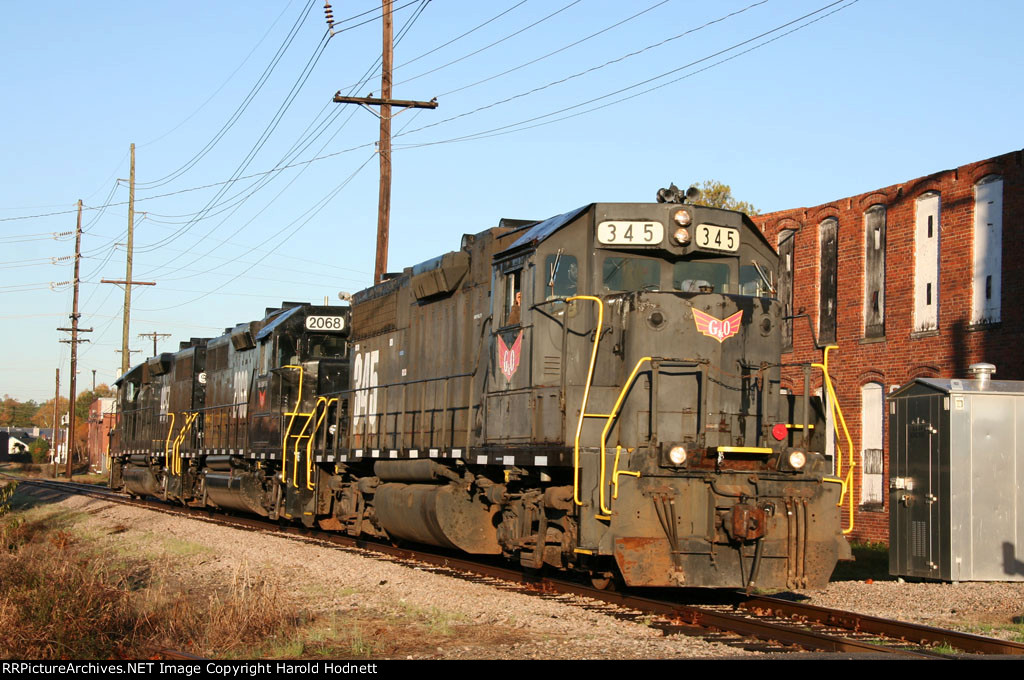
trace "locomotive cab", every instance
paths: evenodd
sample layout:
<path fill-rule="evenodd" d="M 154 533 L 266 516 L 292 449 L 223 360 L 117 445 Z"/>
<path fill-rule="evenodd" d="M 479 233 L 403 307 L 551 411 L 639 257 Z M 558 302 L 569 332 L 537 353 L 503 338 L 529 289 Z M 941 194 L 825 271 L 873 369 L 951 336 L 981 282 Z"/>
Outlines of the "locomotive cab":
<path fill-rule="evenodd" d="M 825 481 L 822 454 L 792 447 L 788 429 L 781 437 L 776 415 L 787 409 L 780 387 L 781 330 L 785 311 L 775 296 L 776 252 L 744 214 L 688 204 L 593 204 L 526 228 L 509 247 L 495 255 L 492 282 L 493 352 L 484 415 L 487 444 L 528 449 L 545 446 L 544 462 L 571 466 L 572 506 L 579 520 L 574 559 L 599 566 L 612 557 L 626 582 L 633 585 L 749 587 L 759 576 L 774 583 L 823 585 L 846 545 L 838 531 L 839 484 Z"/>

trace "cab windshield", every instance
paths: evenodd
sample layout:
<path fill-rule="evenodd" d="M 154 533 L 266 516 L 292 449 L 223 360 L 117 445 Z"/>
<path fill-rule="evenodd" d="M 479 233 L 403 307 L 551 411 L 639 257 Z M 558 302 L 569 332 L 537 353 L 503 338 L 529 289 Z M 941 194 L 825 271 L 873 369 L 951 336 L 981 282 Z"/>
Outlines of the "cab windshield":
<path fill-rule="evenodd" d="M 730 293 L 730 268 L 728 263 L 722 262 L 694 261 L 682 261 L 675 263 L 673 269 L 673 287 L 677 290 L 688 293 L 711 293 L 726 294 Z"/>
<path fill-rule="evenodd" d="M 606 290 L 625 291 L 648 289 L 660 289 L 660 274 L 661 264 L 659 260 L 630 257 L 605 257 L 602 273 L 603 286 Z"/>

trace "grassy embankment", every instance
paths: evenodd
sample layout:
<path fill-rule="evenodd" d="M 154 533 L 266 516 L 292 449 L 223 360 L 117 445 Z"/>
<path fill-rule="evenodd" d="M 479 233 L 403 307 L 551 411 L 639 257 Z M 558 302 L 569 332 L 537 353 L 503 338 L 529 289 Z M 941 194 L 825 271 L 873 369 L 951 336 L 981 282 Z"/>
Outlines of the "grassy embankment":
<path fill-rule="evenodd" d="M 461 633 L 462 623 L 441 612 L 413 610 L 383 613 L 355 604 L 346 612 L 313 612 L 302 603 L 323 592 L 358 603 L 359 592 L 339 584 L 306 583 L 284 588 L 259 575 L 263 570 L 245 567 L 197 578 L 197 565 L 215 559 L 217 551 L 202 544 L 119 525 L 90 522 L 90 513 L 67 511 L 27 493 L 15 493 L 18 484 L 0 481 L 0 631 L 0 658 L 59 659 L 150 658 L 165 648 L 216 658 L 372 658 L 434 651 Z"/>

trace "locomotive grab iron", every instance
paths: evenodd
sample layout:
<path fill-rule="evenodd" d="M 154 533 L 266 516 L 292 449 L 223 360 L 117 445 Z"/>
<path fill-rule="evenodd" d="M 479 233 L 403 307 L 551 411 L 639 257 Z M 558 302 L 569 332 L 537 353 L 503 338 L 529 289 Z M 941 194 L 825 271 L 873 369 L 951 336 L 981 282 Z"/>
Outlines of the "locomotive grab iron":
<path fill-rule="evenodd" d="M 827 477 L 820 409 L 801 408 L 780 389 L 781 328 L 786 317 L 772 287 L 779 256 L 743 213 L 677 203 L 595 203 L 540 222 L 503 220 L 500 226 L 463 238 L 461 248 L 417 265 L 353 296 L 350 308 L 287 303 L 214 339 L 196 339 L 135 367 L 118 381 L 119 421 L 112 449 L 111 485 L 127 492 L 299 521 L 309 526 L 513 558 L 529 568 L 547 567 L 587 572 L 598 582 L 620 577 L 630 586 L 819 588 L 827 582 L 838 558 L 849 554 L 839 518 L 840 480 Z"/>

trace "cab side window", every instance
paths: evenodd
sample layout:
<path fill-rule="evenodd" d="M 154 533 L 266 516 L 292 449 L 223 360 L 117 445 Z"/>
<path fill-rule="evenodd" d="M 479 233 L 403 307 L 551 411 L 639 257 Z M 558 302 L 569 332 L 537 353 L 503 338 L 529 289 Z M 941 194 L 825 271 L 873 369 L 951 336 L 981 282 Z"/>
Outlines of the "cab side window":
<path fill-rule="evenodd" d="M 578 264 L 575 256 L 558 253 L 553 255 L 548 255 L 545 261 L 544 297 L 546 299 L 571 297 L 577 294 L 578 286 Z"/>
<path fill-rule="evenodd" d="M 503 326 L 508 326 L 519 325 L 521 321 L 522 291 L 522 269 L 509 272 L 505 275 Z"/>

